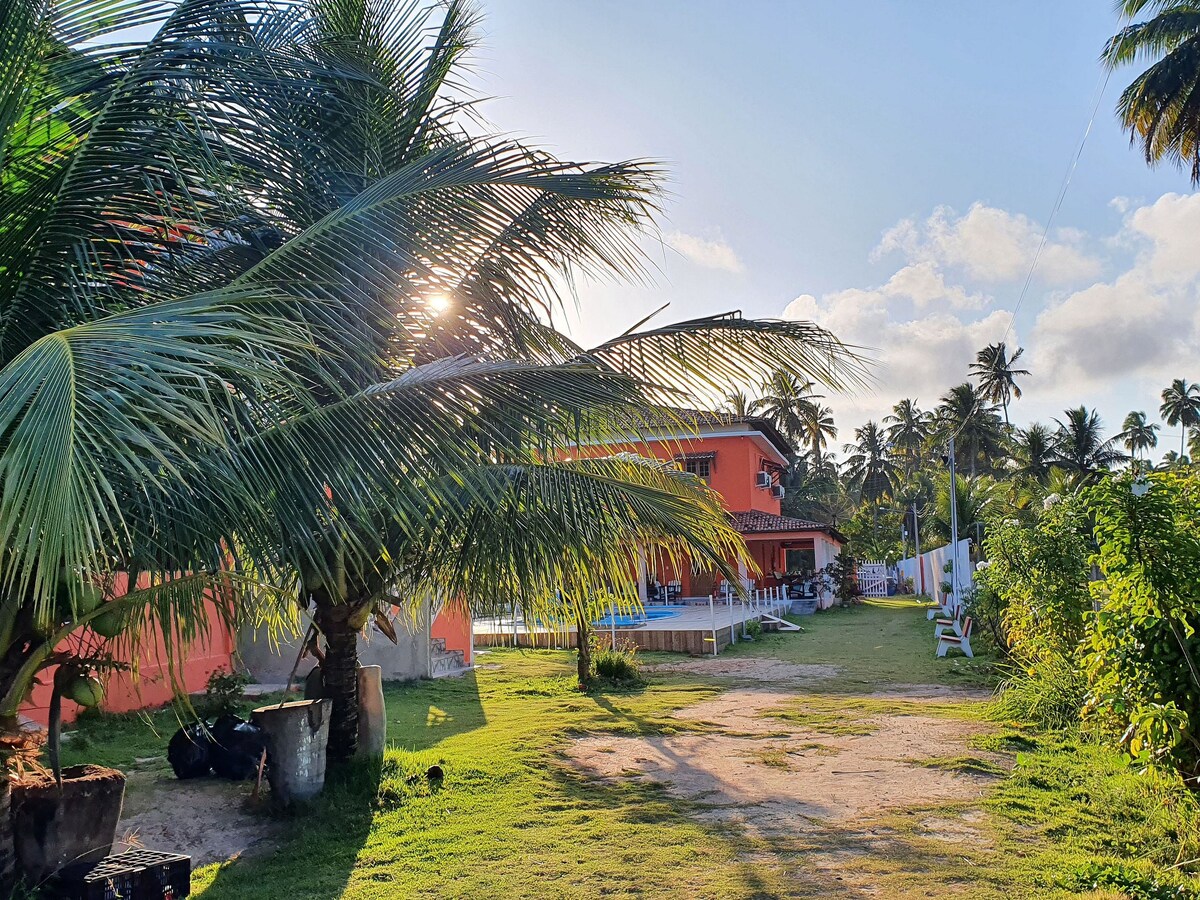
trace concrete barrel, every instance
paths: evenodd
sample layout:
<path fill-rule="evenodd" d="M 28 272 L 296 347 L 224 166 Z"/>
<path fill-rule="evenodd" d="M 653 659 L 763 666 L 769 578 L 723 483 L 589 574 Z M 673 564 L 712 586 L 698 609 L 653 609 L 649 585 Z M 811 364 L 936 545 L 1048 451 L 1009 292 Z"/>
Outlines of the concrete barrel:
<path fill-rule="evenodd" d="M 358 695 L 358 739 L 357 756 L 381 757 L 385 752 L 387 724 L 385 702 L 382 685 L 382 667 L 377 665 L 359 666 L 357 673 Z"/>
<path fill-rule="evenodd" d="M 332 701 L 327 699 L 288 702 L 254 709 L 252 720 L 265 731 L 267 745 L 268 779 L 275 802 L 285 806 L 310 800 L 321 792 L 325 783 L 326 757 Z"/>

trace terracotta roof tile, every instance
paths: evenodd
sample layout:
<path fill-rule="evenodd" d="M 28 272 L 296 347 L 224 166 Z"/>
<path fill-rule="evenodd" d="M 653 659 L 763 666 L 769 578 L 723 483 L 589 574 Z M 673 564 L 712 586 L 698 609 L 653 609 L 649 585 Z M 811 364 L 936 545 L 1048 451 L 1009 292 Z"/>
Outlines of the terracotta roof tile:
<path fill-rule="evenodd" d="M 818 522 L 757 511 L 731 512 L 737 532 L 745 534 L 805 531 L 819 531 L 830 535 L 844 544 L 846 538 L 832 526 Z"/>

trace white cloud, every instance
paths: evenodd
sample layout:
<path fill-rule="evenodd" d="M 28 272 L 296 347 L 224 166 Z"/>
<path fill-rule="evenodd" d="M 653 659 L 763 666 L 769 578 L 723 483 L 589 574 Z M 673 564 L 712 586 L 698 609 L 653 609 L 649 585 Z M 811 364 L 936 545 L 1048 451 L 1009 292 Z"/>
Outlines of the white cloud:
<path fill-rule="evenodd" d="M 1025 216 L 975 202 L 961 218 L 950 207 L 940 206 L 922 223 L 907 218 L 885 232 L 872 255 L 877 259 L 891 252 L 900 252 L 909 263 L 926 262 L 960 270 L 971 278 L 990 283 L 1023 281 L 1035 256 L 1044 228 Z M 1101 261 L 1082 250 L 1084 235 L 1075 229 L 1059 229 L 1048 239 L 1034 272 L 1040 281 L 1056 284 L 1071 284 L 1096 277 L 1101 271 Z"/>
<path fill-rule="evenodd" d="M 915 398 L 924 408 L 931 408 L 948 388 L 965 380 L 968 366 L 979 348 L 1002 338 L 1011 318 L 1006 310 L 996 309 L 981 318 L 965 319 L 951 311 L 938 311 L 914 317 L 899 315 L 885 288 L 873 291 L 852 289 L 822 296 L 803 295 L 793 300 L 783 312 L 783 318 L 815 321 L 849 344 L 870 348 L 877 363 L 874 369 L 875 388 L 850 397 L 835 397 L 836 412 L 855 426 L 867 418 L 880 419 L 901 397 Z"/>
<path fill-rule="evenodd" d="M 1200 339 L 1200 195 L 1165 194 L 1153 203 L 1132 210 L 1127 215 L 1120 241 L 1137 249 L 1133 262 L 1111 281 L 1097 283 L 1048 302 L 1037 318 L 1032 334 L 1031 368 L 1035 373 L 1035 386 L 1042 385 L 1051 395 L 1093 396 L 1109 392 L 1124 379 L 1148 385 L 1161 385 L 1176 377 L 1197 378 L 1195 349 Z"/>
<path fill-rule="evenodd" d="M 700 266 L 737 274 L 744 271 L 744 266 L 734 250 L 724 239 L 719 237 L 711 239 L 676 231 L 664 235 L 665 242 L 693 263 Z"/>
<path fill-rule="evenodd" d="M 1032 373 L 1023 384 L 1025 395 L 1014 410 L 1018 422 L 1061 416 L 1062 409 L 1082 403 L 1098 408 L 1112 431 L 1129 409 L 1144 409 L 1154 417 L 1161 388 L 1175 377 L 1200 378 L 1200 195 L 1167 194 L 1148 204 L 1120 203 L 1124 219 L 1119 231 L 1093 236 L 1073 228 L 1056 230 L 1039 267 L 1043 284 L 1028 293 L 1023 308 L 1024 361 Z M 963 217 L 940 207 L 926 221 L 904 220 L 886 232 L 873 257 L 898 251 L 904 262 L 880 287 L 800 296 L 787 306 L 784 317 L 816 321 L 848 343 L 875 348 L 877 388 L 869 394 L 832 400 L 840 423 L 847 433 L 867 418 L 880 418 L 902 397 L 912 397 L 928 409 L 952 386 L 968 378 L 967 369 L 979 348 L 1003 338 L 1013 347 L 1021 343 L 1008 310 L 991 305 L 991 289 L 1013 302 L 1041 232 L 1027 217 L 975 203 Z M 1104 270 L 1113 274 L 1101 281 L 1096 276 Z"/>

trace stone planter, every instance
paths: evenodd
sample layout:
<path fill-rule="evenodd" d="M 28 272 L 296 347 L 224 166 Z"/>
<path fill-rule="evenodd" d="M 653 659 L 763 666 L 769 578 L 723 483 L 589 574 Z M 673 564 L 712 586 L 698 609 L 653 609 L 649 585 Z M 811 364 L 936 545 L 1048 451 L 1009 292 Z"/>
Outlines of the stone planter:
<path fill-rule="evenodd" d="M 387 726 L 385 702 L 382 685 L 382 669 L 379 665 L 359 666 L 357 674 L 358 684 L 358 740 L 357 755 L 369 757 L 381 757 L 385 751 Z"/>
<path fill-rule="evenodd" d="M 325 783 L 326 757 L 332 701 L 328 699 L 296 701 L 254 709 L 251 719 L 264 730 L 267 742 L 267 776 L 274 802 L 284 807 L 310 800 L 321 792 Z"/>
<path fill-rule="evenodd" d="M 61 790 L 50 773 L 28 777 L 14 785 L 12 793 L 12 820 L 18 869 L 30 883 L 37 884 L 65 866 L 98 862 L 110 853 L 121 814 L 125 789 L 125 775 L 117 770 L 93 764 L 63 768 L 63 782 Z"/>

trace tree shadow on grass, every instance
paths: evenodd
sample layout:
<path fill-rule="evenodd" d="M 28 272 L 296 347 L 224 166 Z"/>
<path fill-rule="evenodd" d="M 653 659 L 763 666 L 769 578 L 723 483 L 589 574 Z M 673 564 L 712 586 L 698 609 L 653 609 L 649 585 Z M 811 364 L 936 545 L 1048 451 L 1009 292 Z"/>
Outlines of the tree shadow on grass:
<path fill-rule="evenodd" d="M 357 760 L 328 774 L 325 791 L 314 803 L 293 811 L 270 813 L 284 821 L 285 837 L 272 853 L 231 860 L 219 866 L 200 895 L 209 900 L 228 897 L 241 900 L 275 900 L 286 896 L 308 900 L 334 900 L 343 896 L 371 835 L 376 816 L 415 797 L 438 792 L 441 784 L 425 779 L 426 768 L 437 761 L 429 751 L 449 737 L 483 727 L 486 723 L 474 672 L 455 679 L 385 684 L 389 747 L 404 749 L 390 751 L 384 760 Z M 391 878 L 385 871 L 366 876 L 382 882 Z M 200 876 L 202 886 L 208 876 Z"/>

